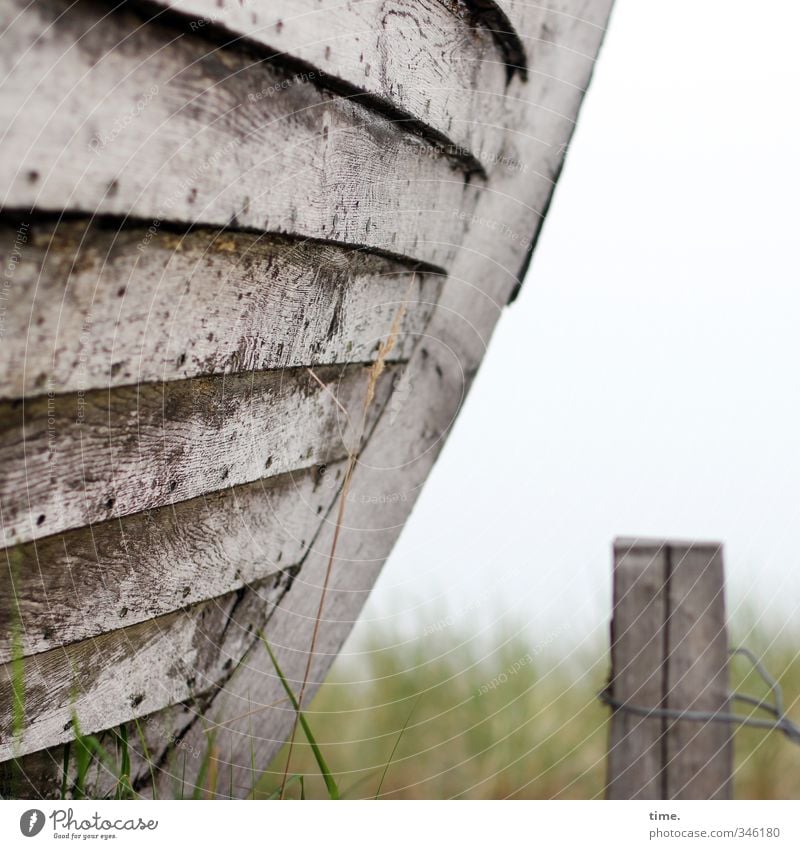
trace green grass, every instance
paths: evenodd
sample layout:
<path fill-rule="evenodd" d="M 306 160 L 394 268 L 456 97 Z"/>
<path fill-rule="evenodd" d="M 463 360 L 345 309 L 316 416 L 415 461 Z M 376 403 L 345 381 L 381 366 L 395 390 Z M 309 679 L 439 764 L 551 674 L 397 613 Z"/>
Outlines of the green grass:
<path fill-rule="evenodd" d="M 774 732 L 766 733 L 757 729 L 740 728 L 736 734 L 734 778 L 736 797 L 743 799 L 800 799 L 800 746 L 793 744 L 782 734 Z M 738 618 L 732 630 L 731 645 L 745 645 L 761 658 L 769 673 L 781 684 L 787 714 L 796 724 L 800 724 L 800 635 L 766 628 L 749 613 Z M 737 658 L 732 661 L 731 672 L 732 686 L 736 690 L 771 699 L 768 689 L 744 659 Z M 739 712 L 749 712 L 747 706 L 738 706 Z"/>
<path fill-rule="evenodd" d="M 301 727 L 305 735 L 308 747 L 313 756 L 320 775 L 324 782 L 328 797 L 332 800 L 337 800 L 341 797 L 337 784 L 316 740 L 297 699 L 282 670 L 266 638 L 260 633 L 260 638 L 267 651 L 283 687 L 295 711 Z M 287 781 L 285 777 L 279 789 L 279 796 L 283 799 Z M 304 787 L 303 776 L 298 776 L 300 780 L 301 795 L 304 795 Z"/>
<path fill-rule="evenodd" d="M 467 629 L 449 625 L 435 634 L 411 641 L 384 627 L 360 628 L 361 635 L 335 663 L 327 681 L 303 711 L 274 657 L 275 670 L 298 715 L 299 728 L 284 792 L 286 798 L 603 798 L 609 712 L 595 696 L 606 684 L 608 665 L 606 646 L 567 655 L 557 640 L 544 644 L 518 637 L 481 647 Z M 735 736 L 735 794 L 742 799 L 800 798 L 800 748 L 778 733 L 740 727 Z M 112 798 L 138 798 L 131 786 L 131 754 L 134 747 L 150 761 L 138 722 L 97 736 L 83 735 L 74 716 L 75 740 L 66 748 L 62 798 L 84 798 L 91 787 L 93 771 L 102 768 L 113 776 Z M 739 615 L 730 643 L 751 647 L 782 685 L 788 714 L 800 724 L 800 637 L 785 631 L 778 633 Z M 216 791 L 216 746 L 211 736 L 196 780 L 175 788 L 175 798 L 213 797 Z M 250 796 L 256 799 L 280 798 L 288 749 L 287 745 L 271 765 L 255 765 L 265 770 Z M 735 658 L 731 664 L 733 688 L 766 699 L 769 691 L 743 658 Z M 24 716 L 22 680 L 13 687 L 20 695 L 15 711 Z"/>
<path fill-rule="evenodd" d="M 602 686 L 607 670 L 601 655 L 576 658 L 567 666 L 553 669 L 549 661 L 519 639 L 488 652 L 480 652 L 459 634 L 449 632 L 412 644 L 400 644 L 394 634 L 374 633 L 357 655 L 338 659 L 327 682 L 305 712 L 320 747 L 325 750 L 345 798 L 416 798 L 540 798 L 544 797 L 579 798 L 602 794 L 606 710 L 593 696 Z M 293 772 L 306 774 L 305 791 L 309 799 L 324 796 L 307 745 L 297 742 Z M 285 749 L 259 785 L 267 796 L 284 764 Z"/>
<path fill-rule="evenodd" d="M 476 648 L 469 635 L 448 627 L 443 633 L 410 643 L 391 632 L 375 630 L 348 655 L 338 658 L 328 679 L 304 713 L 315 734 L 315 744 L 325 752 L 344 798 L 518 798 L 603 798 L 609 712 L 595 697 L 605 684 L 609 665 L 604 647 L 562 660 L 557 641 L 538 653 L 520 637 L 488 651 Z M 735 735 L 735 793 L 738 798 L 800 798 L 800 749 L 779 733 L 740 728 Z M 775 640 L 756 627 L 733 627 L 733 644 L 746 644 L 765 658 L 765 664 L 782 685 L 789 716 L 800 722 L 800 641 L 787 634 Z M 328 796 L 310 747 L 298 738 L 291 772 L 305 776 L 304 793 L 308 799 Z M 741 658 L 732 661 L 732 684 L 738 689 L 765 698 L 769 691 Z M 259 783 L 257 797 L 273 795 L 287 757 L 285 748 Z"/>

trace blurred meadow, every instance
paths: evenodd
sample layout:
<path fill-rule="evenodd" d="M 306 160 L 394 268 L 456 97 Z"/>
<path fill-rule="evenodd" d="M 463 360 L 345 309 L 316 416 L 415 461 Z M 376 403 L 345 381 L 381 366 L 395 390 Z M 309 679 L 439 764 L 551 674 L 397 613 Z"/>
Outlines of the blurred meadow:
<path fill-rule="evenodd" d="M 433 798 L 516 799 L 603 798 L 609 710 L 596 699 L 609 674 L 606 645 L 560 657 L 558 639 L 536 645 L 519 636 L 477 648 L 470 635 L 448 625 L 417 640 L 380 625 L 358 630 L 304 714 L 345 798 L 429 799 Z M 735 734 L 735 796 L 744 799 L 800 798 L 800 749 L 780 733 L 741 728 Z M 786 631 L 771 631 L 753 617 L 741 615 L 731 628 L 731 644 L 750 647 L 782 685 L 788 715 L 800 722 L 800 640 Z M 303 774 L 305 798 L 326 798 L 326 789 L 302 732 L 298 731 L 289 774 Z M 732 660 L 732 687 L 765 698 L 769 691 L 741 657 Z M 281 783 L 287 751 L 286 746 L 262 778 L 257 796 L 272 797 Z M 286 789 L 287 798 L 300 794 L 297 781 Z M 523 628 L 509 631 L 525 635 Z"/>

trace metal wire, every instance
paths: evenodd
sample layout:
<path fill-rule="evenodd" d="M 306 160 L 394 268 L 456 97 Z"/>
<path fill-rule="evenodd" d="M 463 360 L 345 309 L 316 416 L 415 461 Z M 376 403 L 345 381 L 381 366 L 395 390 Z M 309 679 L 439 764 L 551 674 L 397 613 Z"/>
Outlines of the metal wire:
<path fill-rule="evenodd" d="M 800 728 L 785 715 L 783 695 L 780 685 L 770 674 L 755 655 L 748 648 L 740 647 L 729 650 L 731 655 L 740 655 L 747 658 L 752 666 L 772 692 L 773 699 L 772 703 L 743 693 L 733 692 L 729 694 L 729 700 L 748 704 L 757 709 L 763 710 L 773 715 L 775 719 L 764 719 L 721 711 L 707 711 L 685 710 L 641 706 L 617 700 L 611 694 L 611 684 L 598 694 L 599 700 L 614 709 L 646 718 L 665 718 L 685 721 L 708 722 L 719 722 L 782 732 L 793 742 L 800 745 Z"/>

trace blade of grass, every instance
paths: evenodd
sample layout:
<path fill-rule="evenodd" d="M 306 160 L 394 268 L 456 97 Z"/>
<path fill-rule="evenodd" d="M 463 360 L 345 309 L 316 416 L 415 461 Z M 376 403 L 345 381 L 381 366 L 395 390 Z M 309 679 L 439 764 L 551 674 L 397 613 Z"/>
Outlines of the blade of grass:
<path fill-rule="evenodd" d="M 345 799 L 352 800 L 358 798 L 358 797 L 354 795 L 355 791 L 362 785 L 372 781 L 377 776 L 378 771 L 374 770 L 356 781 L 348 787 L 346 791 L 343 792 L 342 798 Z"/>
<path fill-rule="evenodd" d="M 18 583 L 21 560 L 21 552 L 17 546 L 9 552 L 9 568 L 11 575 L 12 588 L 14 595 L 14 613 L 11 632 L 12 643 L 11 649 L 12 717 L 12 736 L 17 755 L 25 723 L 25 673 L 24 650 L 22 636 L 22 623 L 16 589 Z"/>
<path fill-rule="evenodd" d="M 277 659 L 263 633 L 259 633 L 259 637 L 264 644 L 283 687 L 295 710 L 296 717 L 302 727 L 321 773 L 331 799 L 339 799 L 340 795 L 338 787 L 330 769 L 326 762 L 307 721 L 301 710 L 300 705 L 282 671 Z M 286 785 L 284 781 L 282 787 L 281 798 Z"/>
<path fill-rule="evenodd" d="M 286 790 L 294 783 L 300 781 L 303 788 L 304 788 L 304 782 L 303 784 L 304 775 L 296 774 L 289 778 L 286 784 Z M 268 796 L 265 800 L 279 800 L 281 792 L 281 787 L 278 787 L 275 791 Z M 301 793 L 301 798 L 305 798 L 304 797 Z M 303 789 L 302 793 L 304 793 L 304 789 Z"/>
<path fill-rule="evenodd" d="M 250 753 L 251 779 L 251 798 L 256 799 L 256 783 L 255 756 L 255 750 L 252 726 L 252 717 L 248 717 L 248 730 Z M 250 703 L 249 696 L 248 697 L 248 704 Z"/>
<path fill-rule="evenodd" d="M 379 347 L 376 359 L 370 368 L 359 430 L 355 436 L 353 449 L 348 448 L 348 462 L 340 494 L 336 521 L 320 597 L 317 613 L 315 617 L 310 646 L 297 704 L 302 707 L 306 688 L 312 665 L 327 592 L 333 569 L 340 532 L 343 525 L 345 507 L 352 479 L 362 448 L 369 410 L 373 400 L 378 380 L 385 368 L 385 362 L 388 355 L 395 346 L 407 307 L 408 301 L 416 279 L 416 273 L 413 273 L 403 301 L 397 311 L 386 339 Z M 298 707 L 290 736 L 287 757 L 282 780 L 282 798 L 290 768 L 300 712 Z M 325 389 L 329 390 L 313 371 L 309 368 L 310 375 Z M 349 415 L 345 412 L 349 423 Z"/>
<path fill-rule="evenodd" d="M 419 703 L 423 694 L 420 693 L 413 705 L 399 733 L 383 771 L 374 797 L 373 798 L 377 800 L 379 796 L 390 765 L 393 759 L 402 738 Z"/>
<path fill-rule="evenodd" d="M 87 747 L 82 742 L 77 717 L 73 712 L 73 728 L 75 736 L 75 753 L 76 775 L 73 790 L 73 798 L 78 799 L 84 798 L 85 784 L 85 779 L 88 768 L 88 761 L 89 755 Z"/>
<path fill-rule="evenodd" d="M 11 675 L 12 697 L 12 746 L 13 756 L 11 768 L 10 788 L 12 797 L 18 796 L 18 788 L 22 783 L 23 772 L 19 763 L 19 755 L 25 721 L 25 664 L 22 634 L 22 623 L 16 591 L 21 560 L 20 548 L 14 547 L 8 554 L 12 590 L 14 595 L 14 611 L 11 626 Z"/>
<path fill-rule="evenodd" d="M 209 749 L 209 759 L 208 784 L 205 789 L 205 799 L 211 799 L 215 798 L 217 794 L 218 776 L 218 768 L 219 762 L 218 751 L 212 743 Z"/>
<path fill-rule="evenodd" d="M 202 759 L 199 772 L 197 773 L 191 799 L 198 800 L 202 798 L 205 791 L 207 799 L 212 797 L 208 793 L 216 794 L 217 768 L 217 751 L 215 743 L 216 734 L 213 731 L 208 734 L 207 741 L 206 750 Z M 206 784 L 207 778 L 209 783 Z"/>
<path fill-rule="evenodd" d="M 84 746 L 89 753 L 91 759 L 96 761 L 106 767 L 114 776 L 119 781 L 122 775 L 121 769 L 97 737 L 93 735 L 84 735 L 77 731 L 82 746 Z M 77 716 L 73 720 L 77 730 Z"/>
<path fill-rule="evenodd" d="M 202 760 L 200 769 L 196 777 L 191 799 L 195 800 L 200 800 L 203 794 L 205 781 L 209 771 L 213 747 L 213 740 L 210 740 L 207 748 Z"/>
<path fill-rule="evenodd" d="M 153 769 L 152 760 L 150 756 L 148 747 L 142 730 L 138 718 L 134 718 L 134 722 L 136 727 L 138 736 L 142 747 L 142 752 L 149 769 L 151 780 L 153 795 L 153 800 L 157 799 L 157 790 L 155 777 Z"/>
<path fill-rule="evenodd" d="M 65 801 L 68 785 L 68 777 L 71 749 L 71 741 L 67 741 L 64 745 L 62 772 L 62 779 L 60 791 L 60 799 Z"/>
<path fill-rule="evenodd" d="M 131 799 L 134 795 L 130 777 L 131 771 L 130 751 L 127 725 L 123 723 L 116 734 L 118 747 L 118 751 L 120 755 L 120 766 L 119 777 L 115 797 L 118 799 Z"/>
<path fill-rule="evenodd" d="M 76 776 L 73 791 L 73 798 L 78 799 L 85 799 L 85 780 L 88 772 L 90 761 L 90 755 L 87 748 L 78 740 L 76 740 L 76 753 L 75 757 L 76 765 Z"/>
<path fill-rule="evenodd" d="M 203 733 L 209 734 L 219 728 L 225 727 L 243 719 L 251 717 L 268 709 L 282 704 L 288 701 L 288 698 L 284 697 L 268 704 L 252 708 L 245 713 L 214 723 L 203 729 Z M 250 735 L 252 733 L 252 722 L 248 723 Z"/>

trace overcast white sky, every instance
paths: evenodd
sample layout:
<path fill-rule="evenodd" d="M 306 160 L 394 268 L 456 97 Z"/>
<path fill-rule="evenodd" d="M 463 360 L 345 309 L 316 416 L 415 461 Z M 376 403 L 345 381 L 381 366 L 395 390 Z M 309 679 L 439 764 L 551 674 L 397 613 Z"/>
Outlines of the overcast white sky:
<path fill-rule="evenodd" d="M 798 278 L 800 6 L 795 0 L 669 0 L 619 0 L 539 247 L 520 298 L 502 320 L 463 412 L 367 607 L 367 620 L 397 613 L 406 622 L 413 602 L 429 602 L 418 612 L 423 623 L 441 618 L 444 605 L 461 621 L 507 630 L 518 617 L 529 624 L 534 637 L 604 638 L 610 609 L 610 545 L 615 534 L 714 538 L 725 542 L 729 608 L 744 600 L 778 627 L 800 619 L 800 288 Z"/>

